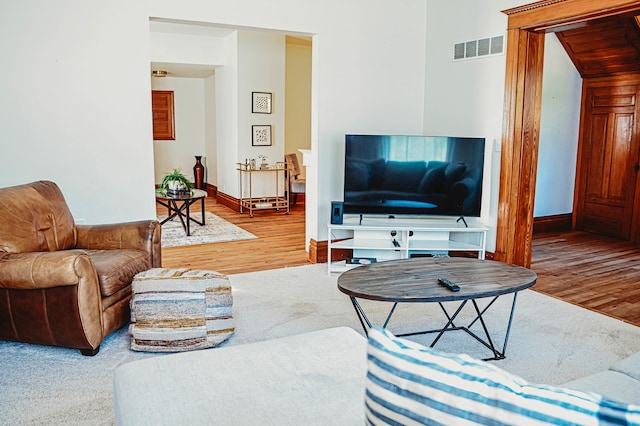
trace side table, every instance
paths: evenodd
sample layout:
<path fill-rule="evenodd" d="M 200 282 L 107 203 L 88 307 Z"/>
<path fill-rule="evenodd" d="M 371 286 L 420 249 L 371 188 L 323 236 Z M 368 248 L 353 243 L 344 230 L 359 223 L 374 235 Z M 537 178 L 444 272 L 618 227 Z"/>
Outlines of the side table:
<path fill-rule="evenodd" d="M 204 190 L 194 189 L 188 194 L 170 195 L 163 191 L 156 191 L 156 202 L 161 205 L 167 208 L 168 214 L 167 218 L 160 223 L 163 224 L 177 216 L 180 220 L 187 236 L 190 236 L 190 222 L 192 221 L 201 226 L 205 226 L 205 204 L 204 200 L 208 194 Z M 201 201 L 201 206 L 202 220 L 198 221 L 190 215 L 190 206 L 199 200 Z"/>

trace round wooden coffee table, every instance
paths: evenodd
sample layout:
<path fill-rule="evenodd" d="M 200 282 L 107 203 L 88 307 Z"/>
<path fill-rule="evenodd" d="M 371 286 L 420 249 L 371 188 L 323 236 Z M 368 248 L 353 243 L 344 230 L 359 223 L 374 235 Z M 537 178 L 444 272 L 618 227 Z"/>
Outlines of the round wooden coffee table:
<path fill-rule="evenodd" d="M 447 318 L 446 324 L 443 328 L 403 334 L 398 336 L 407 336 L 430 333 L 438 333 L 430 347 L 434 347 L 444 332 L 454 330 L 463 330 L 492 351 L 493 355 L 492 359 L 504 359 L 518 292 L 534 285 L 537 279 L 536 273 L 527 268 L 495 261 L 464 258 L 447 258 L 425 257 L 375 263 L 358 267 L 341 274 L 338 279 L 338 289 L 349 296 L 366 334 L 372 325 L 357 299 L 373 300 L 394 303 L 382 327 L 386 327 L 399 303 L 438 303 Z M 508 294 L 514 294 L 502 350 L 496 349 L 484 319 L 483 315 L 499 297 Z M 457 326 L 455 320 L 462 309 L 470 301 L 475 311 L 475 317 L 471 323 L 466 326 Z M 459 291 L 453 291 L 437 282 L 439 278 L 446 278 L 459 286 Z M 460 306 L 451 314 L 447 311 L 442 302 L 460 301 Z M 480 322 L 484 336 L 479 336 L 469 329 L 475 322 Z M 477 299 L 490 298 L 488 304 L 482 309 L 478 306 Z"/>

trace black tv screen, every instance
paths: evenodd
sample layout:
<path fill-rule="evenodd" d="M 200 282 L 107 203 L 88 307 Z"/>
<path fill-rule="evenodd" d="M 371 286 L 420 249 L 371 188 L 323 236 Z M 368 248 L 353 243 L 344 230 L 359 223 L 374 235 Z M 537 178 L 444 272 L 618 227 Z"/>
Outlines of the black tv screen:
<path fill-rule="evenodd" d="M 346 135 L 345 146 L 344 191 L 344 214 L 383 214 L 436 215 L 480 217 L 485 145 L 485 138 L 382 135 Z"/>

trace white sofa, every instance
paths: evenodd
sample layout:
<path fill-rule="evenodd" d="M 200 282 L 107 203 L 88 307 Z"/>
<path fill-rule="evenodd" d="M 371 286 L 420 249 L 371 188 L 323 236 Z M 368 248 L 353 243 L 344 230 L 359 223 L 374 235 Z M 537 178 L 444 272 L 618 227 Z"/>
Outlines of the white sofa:
<path fill-rule="evenodd" d="M 365 422 L 364 407 L 365 379 L 367 371 L 367 340 L 351 328 L 339 327 L 250 344 L 156 357 L 125 364 L 116 370 L 114 381 L 114 401 L 116 424 L 121 425 L 209 425 L 213 424 L 236 425 L 359 425 Z M 610 370 L 567 383 L 567 387 L 599 393 L 619 401 L 638 404 L 640 400 L 640 353 L 613 365 Z"/>

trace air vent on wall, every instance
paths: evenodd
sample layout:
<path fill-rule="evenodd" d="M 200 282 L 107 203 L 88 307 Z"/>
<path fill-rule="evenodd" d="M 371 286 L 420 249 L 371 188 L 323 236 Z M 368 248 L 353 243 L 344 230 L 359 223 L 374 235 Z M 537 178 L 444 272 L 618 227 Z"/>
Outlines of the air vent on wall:
<path fill-rule="evenodd" d="M 462 42 L 454 43 L 453 50 L 453 60 L 455 61 L 489 56 L 503 54 L 504 52 L 504 38 L 503 34 L 498 36 L 490 37 Z"/>

